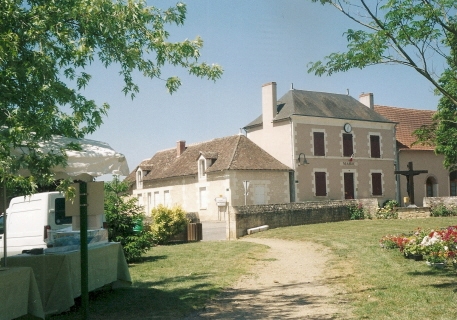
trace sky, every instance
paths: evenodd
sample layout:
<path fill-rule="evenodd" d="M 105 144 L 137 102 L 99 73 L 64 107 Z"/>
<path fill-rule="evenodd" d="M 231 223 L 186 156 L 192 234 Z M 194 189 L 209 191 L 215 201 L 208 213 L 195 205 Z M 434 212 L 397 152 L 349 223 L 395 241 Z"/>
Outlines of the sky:
<path fill-rule="evenodd" d="M 222 77 L 215 82 L 190 76 L 179 68 L 167 67 L 162 70 L 162 77 L 179 76 L 182 81 L 182 87 L 170 96 L 162 80 L 145 78 L 138 74 L 134 79 L 140 87 L 140 91 L 133 100 L 121 92 L 123 83 L 116 67 L 105 69 L 95 66 L 92 79 L 84 94 L 100 104 L 106 102 L 111 106 L 103 125 L 94 133 L 86 138 L 107 142 L 115 150 L 125 155 L 131 172 L 143 160 L 151 157 L 158 151 L 176 147 L 176 141 L 185 140 L 187 145 L 237 134 L 246 125 L 261 114 L 261 88 L 264 83 L 276 82 L 278 99 L 290 89 L 292 84 L 295 89 L 334 93 L 349 94 L 356 99 L 363 93 L 373 92 L 375 104 L 407 108 L 436 110 L 438 97 L 434 95 L 432 85 L 411 68 L 390 65 L 376 66 L 320 77 L 308 73 L 308 63 L 320 60 L 331 53 L 345 51 L 347 43 L 343 33 L 348 29 L 359 27 L 334 8 L 305 0 L 187 0 L 186 4 L 188 12 L 183 26 L 168 28 L 171 41 L 180 41 L 200 36 L 204 42 L 200 61 L 220 64 L 224 70 Z M 177 3 L 166 0 L 148 0 L 148 4 L 165 9 Z"/>

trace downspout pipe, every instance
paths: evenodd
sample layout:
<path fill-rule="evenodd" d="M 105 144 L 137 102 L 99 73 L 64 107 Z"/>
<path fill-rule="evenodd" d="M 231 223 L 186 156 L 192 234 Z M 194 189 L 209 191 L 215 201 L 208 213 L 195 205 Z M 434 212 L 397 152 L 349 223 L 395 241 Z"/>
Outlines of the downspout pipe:
<path fill-rule="evenodd" d="M 289 117 L 290 129 L 291 144 L 292 148 L 291 147 L 292 152 L 291 156 L 292 160 L 292 168 L 293 170 L 292 175 L 293 181 L 290 181 L 290 185 L 292 190 L 289 191 L 294 193 L 292 198 L 293 202 L 296 202 L 297 197 L 295 183 L 296 164 L 295 159 L 295 153 L 294 134 L 294 130 L 293 125 L 294 125 L 291 117 Z"/>
<path fill-rule="evenodd" d="M 401 207 L 401 190 L 400 181 L 401 181 L 399 173 L 398 175 L 397 173 L 395 178 L 396 180 L 396 200 Z M 396 138 L 395 139 L 395 164 L 395 170 L 398 171 L 400 170 L 400 161 L 399 163 L 400 154 L 399 156 L 400 151 L 398 148 L 398 146 Z M 394 137 L 396 137 L 396 126 L 395 124 L 394 131 Z"/>

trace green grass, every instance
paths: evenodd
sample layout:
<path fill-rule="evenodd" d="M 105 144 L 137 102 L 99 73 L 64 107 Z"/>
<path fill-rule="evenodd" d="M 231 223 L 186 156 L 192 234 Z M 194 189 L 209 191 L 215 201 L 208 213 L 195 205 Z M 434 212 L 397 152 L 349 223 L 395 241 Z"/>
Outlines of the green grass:
<path fill-rule="evenodd" d="M 426 228 L 438 228 L 457 224 L 457 218 L 437 218 L 406 220 L 384 220 L 348 221 L 342 222 L 273 229 L 267 232 L 253 235 L 257 237 L 276 238 L 301 241 L 312 241 L 323 244 L 332 250 L 333 256 L 329 264 L 330 272 L 334 273 L 331 283 L 343 288 L 336 299 L 348 301 L 352 305 L 355 318 L 362 319 L 457 319 L 457 291 L 456 272 L 451 266 L 443 270 L 429 268 L 424 261 L 414 261 L 410 259 L 405 259 L 398 249 L 385 250 L 380 247 L 379 240 L 382 236 L 388 234 L 407 233 L 419 227 Z"/>
<path fill-rule="evenodd" d="M 456 271 L 449 267 L 443 270 L 429 268 L 424 262 L 405 259 L 396 248 L 391 250 L 382 249 L 379 245 L 379 239 L 386 234 L 406 233 L 419 227 L 426 228 L 438 228 L 457 224 L 457 217 L 407 220 L 381 220 L 349 221 L 274 229 L 251 236 L 284 239 L 299 241 L 313 241 L 329 247 L 332 253 L 326 269 L 330 276 L 329 284 L 335 286 L 339 292 L 335 299 L 346 302 L 353 310 L 354 319 L 396 319 L 401 320 L 416 319 L 457 319 L 457 292 Z M 179 245 L 154 247 L 146 256 L 144 262 L 129 266 L 134 285 L 130 288 L 91 293 L 90 312 L 92 319 L 175 319 L 191 313 L 204 307 L 205 303 L 239 278 L 253 263 L 262 258 L 266 247 L 251 243 L 233 242 L 202 242 Z M 51 319 L 79 319 L 78 306 L 68 313 Z"/>
<path fill-rule="evenodd" d="M 266 252 L 267 247 L 257 244 L 241 242 L 217 241 L 213 242 L 202 242 L 155 247 L 146 254 L 142 263 L 130 264 L 129 269 L 133 283 L 132 287 L 113 290 L 90 293 L 90 319 L 175 319 L 203 308 L 207 301 L 235 282 L 242 274 L 246 273 L 250 266 Z M 70 312 L 52 317 L 53 320 L 60 319 L 80 319 L 80 302 Z"/>

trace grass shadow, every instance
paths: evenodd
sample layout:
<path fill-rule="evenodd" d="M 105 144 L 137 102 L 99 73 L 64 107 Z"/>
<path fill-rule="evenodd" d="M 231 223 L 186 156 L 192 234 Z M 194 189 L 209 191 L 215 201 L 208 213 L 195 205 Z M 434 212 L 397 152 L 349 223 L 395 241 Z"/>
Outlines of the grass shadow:
<path fill-rule="evenodd" d="M 89 308 L 90 319 L 97 320 L 157 319 L 174 319 L 182 317 L 190 313 L 195 310 L 203 308 L 202 302 L 206 302 L 209 298 L 218 294 L 221 290 L 204 281 L 207 275 L 194 275 L 187 277 L 181 277 L 169 278 L 154 282 L 143 282 L 138 286 L 134 286 L 127 288 L 121 288 L 113 290 L 108 289 L 91 292 L 89 296 L 90 301 Z M 81 318 L 81 303 L 80 298 L 76 298 L 74 306 L 68 312 L 46 318 L 54 320 L 68 320 Z M 191 279 L 200 281 L 194 285 L 168 291 L 158 289 L 154 287 L 166 282 L 183 282 Z"/>

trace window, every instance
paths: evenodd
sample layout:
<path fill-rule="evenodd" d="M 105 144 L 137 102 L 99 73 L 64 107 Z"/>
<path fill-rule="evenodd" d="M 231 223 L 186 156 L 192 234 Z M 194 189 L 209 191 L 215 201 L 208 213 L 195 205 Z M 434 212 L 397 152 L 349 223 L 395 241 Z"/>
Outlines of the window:
<path fill-rule="evenodd" d="M 375 172 L 371 173 L 372 179 L 372 195 L 375 196 L 382 196 L 382 174 L 380 173 L 373 173 Z"/>
<path fill-rule="evenodd" d="M 199 193 L 200 207 L 202 209 L 206 209 L 207 207 L 207 194 L 206 187 L 202 187 L 199 189 Z"/>
<path fill-rule="evenodd" d="M 351 157 L 353 154 L 353 138 L 352 134 L 348 133 L 343 133 L 343 156 L 346 157 Z"/>
<path fill-rule="evenodd" d="M 315 195 L 318 196 L 327 196 L 326 183 L 326 172 L 315 172 Z"/>
<path fill-rule="evenodd" d="M 164 205 L 167 207 L 171 207 L 171 196 L 169 190 L 165 190 L 164 193 Z"/>
<path fill-rule="evenodd" d="M 143 173 L 141 169 L 138 169 L 136 175 L 137 173 L 136 183 L 137 181 L 137 189 L 142 189 L 143 187 Z"/>
<path fill-rule="evenodd" d="M 450 196 L 457 196 L 457 171 L 452 171 L 449 176 L 450 184 Z"/>
<path fill-rule="evenodd" d="M 370 135 L 370 142 L 371 154 L 371 158 L 379 158 L 381 157 L 380 148 L 380 137 L 377 135 Z"/>
<path fill-rule="evenodd" d="M 317 156 L 325 156 L 325 137 L 324 132 L 313 132 L 314 151 L 314 155 Z"/>
<path fill-rule="evenodd" d="M 434 197 L 434 179 L 432 177 L 428 177 L 426 181 L 426 197 Z"/>
<path fill-rule="evenodd" d="M 68 224 L 72 224 L 72 217 L 70 216 L 65 216 L 65 198 L 59 198 L 55 199 L 55 224 L 57 225 Z"/>
<path fill-rule="evenodd" d="M 157 191 L 155 192 L 154 193 L 154 207 L 157 207 L 160 203 L 159 192 Z"/>
<path fill-rule="evenodd" d="M 200 179 L 202 178 L 206 178 L 206 159 L 203 157 L 201 157 L 198 161 L 198 175 Z"/>

